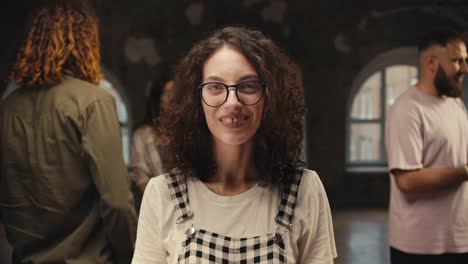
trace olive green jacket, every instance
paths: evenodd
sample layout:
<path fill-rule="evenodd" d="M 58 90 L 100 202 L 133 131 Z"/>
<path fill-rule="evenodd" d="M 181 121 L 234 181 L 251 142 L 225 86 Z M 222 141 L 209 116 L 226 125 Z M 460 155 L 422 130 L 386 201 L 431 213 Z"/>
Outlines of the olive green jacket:
<path fill-rule="evenodd" d="M 88 83 L 71 77 L 67 77 L 62 83 L 50 88 L 35 88 L 23 87 L 18 89 L 7 98 L 0 106 L 0 220 L 5 226 L 8 241 L 13 246 L 15 263 L 130 263 L 133 252 L 137 219 L 130 187 L 129 178 L 123 161 L 121 135 L 113 97 L 104 90 Z"/>

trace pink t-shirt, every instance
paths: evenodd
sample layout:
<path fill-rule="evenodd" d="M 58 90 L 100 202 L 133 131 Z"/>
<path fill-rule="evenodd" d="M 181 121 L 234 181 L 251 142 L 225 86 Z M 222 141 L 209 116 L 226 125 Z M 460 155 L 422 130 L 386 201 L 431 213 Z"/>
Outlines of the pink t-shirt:
<path fill-rule="evenodd" d="M 439 98 L 429 95 L 415 87 L 409 87 L 397 100 L 388 112 L 386 123 L 386 144 L 389 166 L 390 170 L 395 169 L 409 170 L 434 167 L 441 168 L 458 167 L 466 165 L 468 160 L 468 122 L 466 109 L 462 100 L 458 98 Z M 414 194 L 403 194 L 396 185 L 393 175 L 391 175 L 391 188 L 389 222 L 389 241 L 391 246 L 405 252 L 417 254 L 431 254 L 468 252 L 468 182 L 442 191 Z"/>

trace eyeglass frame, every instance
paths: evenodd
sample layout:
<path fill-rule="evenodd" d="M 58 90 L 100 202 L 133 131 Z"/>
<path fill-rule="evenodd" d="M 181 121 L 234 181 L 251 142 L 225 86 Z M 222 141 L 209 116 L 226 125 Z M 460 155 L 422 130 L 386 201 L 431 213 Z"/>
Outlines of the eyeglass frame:
<path fill-rule="evenodd" d="M 245 80 L 236 84 L 230 85 L 223 83 L 224 82 L 214 81 L 206 82 L 199 85 L 198 84 L 198 88 L 200 91 L 200 95 L 202 100 L 207 106 L 212 107 L 219 107 L 226 103 L 227 100 L 229 96 L 229 91 L 232 86 L 234 89 L 237 100 L 243 105 L 247 106 L 251 106 L 255 105 L 259 103 L 263 97 L 266 89 L 266 85 L 265 81 L 261 80 Z M 238 89 L 239 85 L 246 82 L 257 82 L 261 85 L 262 89 L 261 91 L 262 91 L 261 95 L 256 103 L 252 104 L 246 104 L 240 100 L 238 93 Z M 202 90 L 205 85 L 211 83 L 218 83 L 224 86 L 226 90 L 226 96 L 223 102 L 220 104 L 216 106 L 211 105 L 207 103 L 203 97 L 203 93 Z"/>

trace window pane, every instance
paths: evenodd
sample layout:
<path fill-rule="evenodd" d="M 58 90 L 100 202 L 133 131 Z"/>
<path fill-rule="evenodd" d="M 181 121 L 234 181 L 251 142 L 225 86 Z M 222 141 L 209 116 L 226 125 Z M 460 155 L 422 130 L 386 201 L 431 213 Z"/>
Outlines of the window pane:
<path fill-rule="evenodd" d="M 102 79 L 98 85 L 103 88 L 111 94 L 114 98 L 116 103 L 116 107 L 117 115 L 121 128 L 122 141 L 123 147 L 123 155 L 125 163 L 128 167 L 130 164 L 130 140 L 131 142 L 130 135 L 128 125 L 128 114 L 127 107 L 118 92 L 108 80 Z"/>
<path fill-rule="evenodd" d="M 386 73 L 386 111 L 392 105 L 398 96 L 402 93 L 409 87 L 417 82 L 417 68 L 413 66 L 405 65 L 396 65 L 394 66 L 388 67 L 385 69 Z"/>
<path fill-rule="evenodd" d="M 358 94 L 356 95 L 354 99 L 351 117 L 354 119 L 366 120 L 373 119 L 378 119 L 381 115 L 380 106 L 381 98 L 380 100 L 381 84 L 381 72 L 375 72 L 371 77 L 366 80 L 359 90 Z"/>
<path fill-rule="evenodd" d="M 129 133 L 129 129 L 128 127 L 124 127 L 121 129 L 122 133 L 123 152 L 123 154 L 124 160 L 126 165 L 129 166 L 130 164 L 130 143 L 131 141 Z"/>
<path fill-rule="evenodd" d="M 351 126 L 350 154 L 350 161 L 353 162 L 366 161 L 364 162 L 375 161 L 381 161 L 381 127 L 380 123 L 352 123 Z"/>

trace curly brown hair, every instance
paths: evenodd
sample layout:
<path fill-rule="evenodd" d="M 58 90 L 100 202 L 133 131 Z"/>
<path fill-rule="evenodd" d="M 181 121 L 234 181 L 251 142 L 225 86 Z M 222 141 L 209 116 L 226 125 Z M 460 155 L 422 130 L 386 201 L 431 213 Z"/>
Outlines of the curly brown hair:
<path fill-rule="evenodd" d="M 30 18 L 30 28 L 24 44 L 17 54 L 17 59 L 12 70 L 11 77 L 17 84 L 31 87 L 42 86 L 50 87 L 58 84 L 64 80 L 64 70 L 68 70 L 75 77 L 96 84 L 101 80 L 102 76 L 100 65 L 100 57 L 98 27 L 98 20 L 89 2 L 77 0 L 52 0 L 38 7 Z"/>
<path fill-rule="evenodd" d="M 175 85 L 168 109 L 161 116 L 158 120 L 164 131 L 156 127 L 157 132 L 168 137 L 174 156 L 175 164 L 182 174 L 189 176 L 193 176 L 205 181 L 214 174 L 216 167 L 212 150 L 212 138 L 207 126 L 202 107 L 202 100 L 197 86 L 202 83 L 203 67 L 207 59 L 217 50 L 224 46 L 228 46 L 237 50 L 243 54 L 256 70 L 258 75 L 266 84 L 266 97 L 264 115 L 261 125 L 256 134 L 254 151 L 255 163 L 259 172 L 260 181 L 267 184 L 277 184 L 288 183 L 291 179 L 297 168 L 304 165 L 300 158 L 304 126 L 303 121 L 305 109 L 302 82 L 299 69 L 280 49 L 273 41 L 258 31 L 240 27 L 225 27 L 216 31 L 196 44 L 180 62 L 176 68 L 175 77 Z"/>

